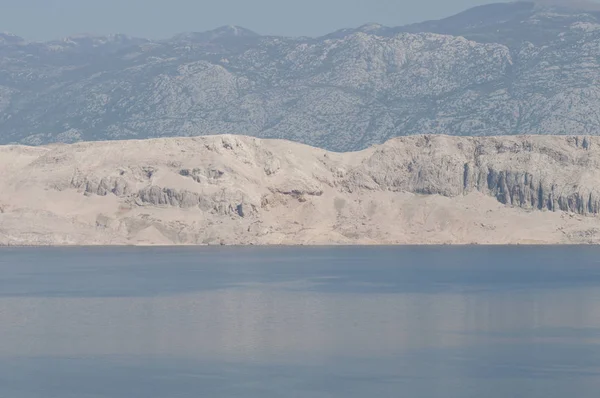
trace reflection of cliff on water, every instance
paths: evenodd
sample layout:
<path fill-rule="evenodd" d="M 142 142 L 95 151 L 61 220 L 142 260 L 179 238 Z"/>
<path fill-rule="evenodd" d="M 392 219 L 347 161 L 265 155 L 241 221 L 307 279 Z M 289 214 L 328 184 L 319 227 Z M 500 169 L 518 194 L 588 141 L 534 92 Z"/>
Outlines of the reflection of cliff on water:
<path fill-rule="evenodd" d="M 117 355 L 160 355 L 258 361 L 279 360 L 293 361 L 307 358 L 392 356 L 420 349 L 463 347 L 491 342 L 580 341 L 600 341 L 600 336 L 590 332 L 600 327 L 600 307 L 596 306 L 599 296 L 598 290 L 590 289 L 522 292 L 494 292 L 483 294 L 438 293 L 376 294 L 329 293 L 295 289 L 291 290 L 287 286 L 265 284 L 155 298 L 1 298 L 0 351 L 1 356 L 94 356 Z"/>

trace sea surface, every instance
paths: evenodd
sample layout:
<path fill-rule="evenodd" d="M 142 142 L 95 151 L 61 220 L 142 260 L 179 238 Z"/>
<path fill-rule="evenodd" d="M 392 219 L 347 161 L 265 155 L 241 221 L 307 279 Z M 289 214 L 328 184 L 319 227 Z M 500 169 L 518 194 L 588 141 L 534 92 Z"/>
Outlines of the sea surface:
<path fill-rule="evenodd" d="M 457 397 L 497 398 L 518 397 L 598 397 L 600 389 L 600 248 L 594 247 L 477 247 L 153 248 L 0 249 L 0 398 L 55 398 L 320 397 Z"/>

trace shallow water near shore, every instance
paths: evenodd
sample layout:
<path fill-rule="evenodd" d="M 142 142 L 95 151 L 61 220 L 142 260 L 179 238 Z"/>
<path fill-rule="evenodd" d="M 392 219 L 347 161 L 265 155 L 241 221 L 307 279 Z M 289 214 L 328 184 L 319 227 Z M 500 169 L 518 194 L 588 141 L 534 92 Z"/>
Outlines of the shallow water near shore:
<path fill-rule="evenodd" d="M 290 247 L 116 248 L 0 248 L 0 396 L 13 398 L 138 397 L 359 397 L 372 396 L 443 397 L 565 397 L 596 397 L 600 386 L 600 248 L 592 246 L 448 247 Z"/>

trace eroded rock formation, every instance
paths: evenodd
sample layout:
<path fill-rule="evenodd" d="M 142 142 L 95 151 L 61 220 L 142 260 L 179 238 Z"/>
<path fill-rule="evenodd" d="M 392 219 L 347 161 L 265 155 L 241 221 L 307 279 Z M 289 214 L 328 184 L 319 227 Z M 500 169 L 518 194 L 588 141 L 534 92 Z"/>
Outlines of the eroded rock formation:
<path fill-rule="evenodd" d="M 593 137 L 514 136 L 497 137 L 458 137 L 427 135 L 398 138 L 360 152 L 336 153 L 285 141 L 232 136 L 84 143 L 44 147 L 0 146 L 0 244 L 224 244 L 435 243 L 600 243 L 600 147 Z"/>

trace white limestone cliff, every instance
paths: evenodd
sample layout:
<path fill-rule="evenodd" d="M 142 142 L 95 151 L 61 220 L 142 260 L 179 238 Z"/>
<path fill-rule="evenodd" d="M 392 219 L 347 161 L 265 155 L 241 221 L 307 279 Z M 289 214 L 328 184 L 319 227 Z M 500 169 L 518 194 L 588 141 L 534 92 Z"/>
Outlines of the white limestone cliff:
<path fill-rule="evenodd" d="M 335 153 L 287 141 L 225 135 L 205 137 L 61 144 L 42 147 L 0 146 L 0 245 L 259 244 L 475 244 L 596 243 L 600 241 L 600 142 L 594 137 L 554 136 L 460 137 L 434 135 L 402 137 L 359 152 Z"/>

